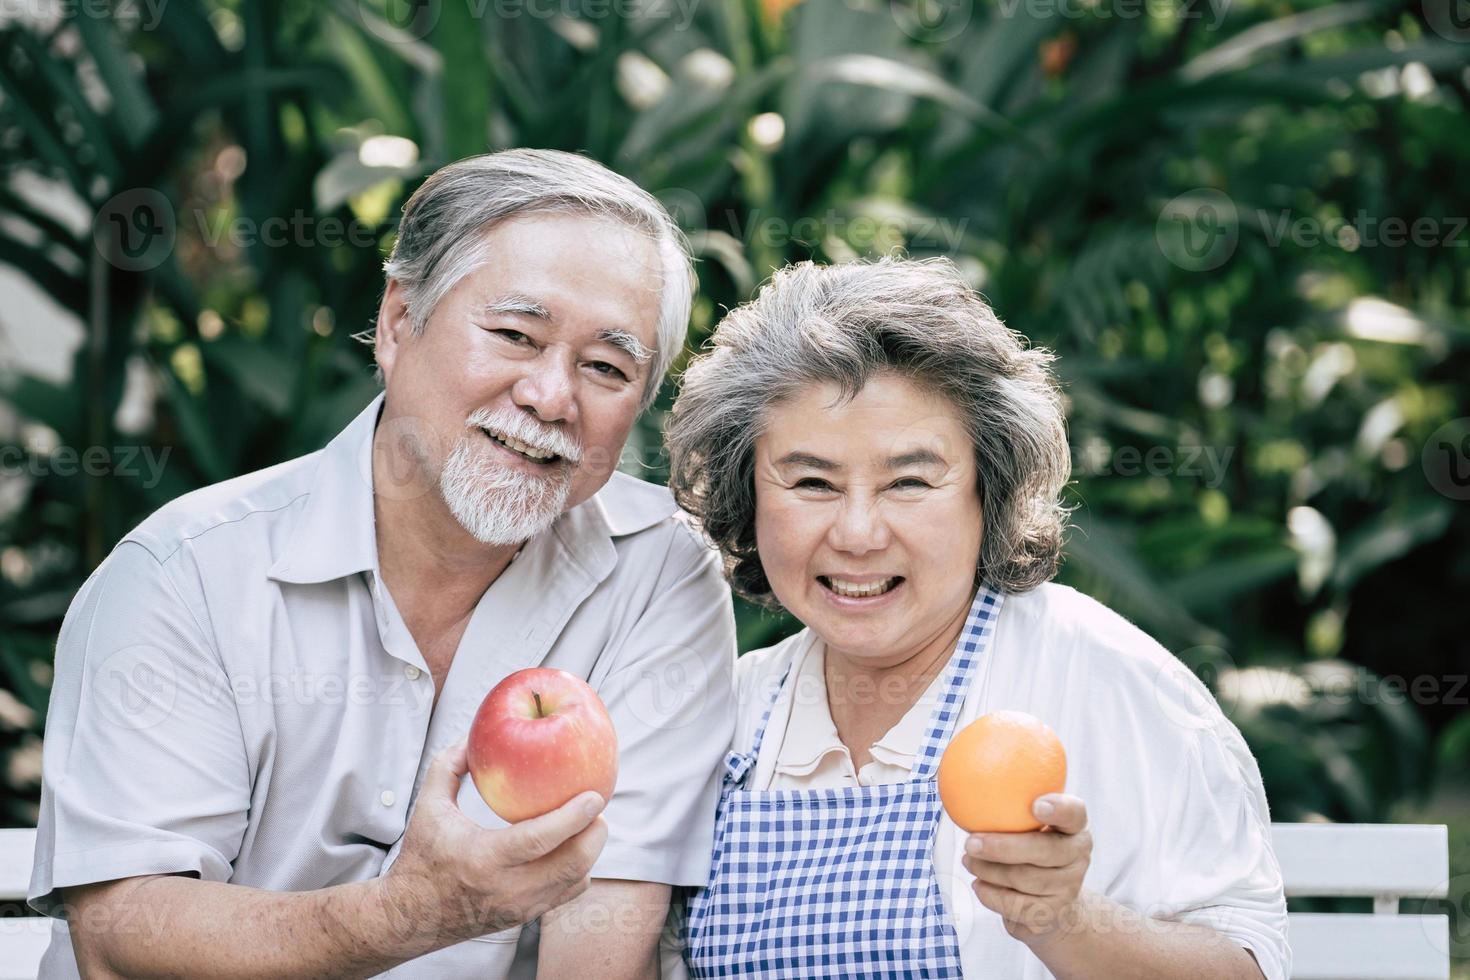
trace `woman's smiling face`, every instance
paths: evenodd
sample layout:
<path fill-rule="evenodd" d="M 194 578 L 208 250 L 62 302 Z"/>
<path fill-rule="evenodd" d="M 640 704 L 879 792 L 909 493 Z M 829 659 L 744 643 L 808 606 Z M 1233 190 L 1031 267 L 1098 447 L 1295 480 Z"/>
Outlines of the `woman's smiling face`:
<path fill-rule="evenodd" d="M 764 429 L 755 444 L 756 535 L 760 561 L 777 600 L 836 651 L 874 668 L 903 663 L 953 624 L 957 611 L 970 605 L 982 534 L 982 511 L 973 446 L 962 417 L 949 399 L 892 372 L 873 376 L 857 395 L 846 400 L 835 383 L 814 385 L 768 408 Z"/>

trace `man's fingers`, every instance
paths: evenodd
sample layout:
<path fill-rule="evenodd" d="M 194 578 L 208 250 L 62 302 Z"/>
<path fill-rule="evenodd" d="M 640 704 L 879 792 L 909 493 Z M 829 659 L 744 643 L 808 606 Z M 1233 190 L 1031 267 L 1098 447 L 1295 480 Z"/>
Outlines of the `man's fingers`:
<path fill-rule="evenodd" d="M 1085 802 L 1079 797 L 1067 794 L 1044 794 L 1033 803 L 1033 812 L 1037 818 L 1049 826 L 1053 831 L 1065 834 L 1076 834 L 1087 826 L 1087 814 Z"/>
<path fill-rule="evenodd" d="M 550 854 L 564 843 L 589 827 L 604 808 L 605 802 L 599 794 L 590 791 L 578 795 L 561 807 L 541 816 L 525 820 L 497 832 L 502 838 L 505 858 L 512 864 L 529 863 Z"/>
<path fill-rule="evenodd" d="M 467 737 L 444 750 L 435 757 L 425 775 L 424 782 L 420 789 L 420 797 L 457 799 L 462 779 L 469 769 L 467 755 Z"/>

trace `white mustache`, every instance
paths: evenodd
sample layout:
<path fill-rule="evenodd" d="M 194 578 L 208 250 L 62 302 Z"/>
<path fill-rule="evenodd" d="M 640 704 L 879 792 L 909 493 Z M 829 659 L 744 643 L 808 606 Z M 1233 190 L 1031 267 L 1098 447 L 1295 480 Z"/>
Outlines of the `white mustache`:
<path fill-rule="evenodd" d="M 557 429 L 534 420 L 526 413 L 507 410 L 492 411 L 488 409 L 479 409 L 466 419 L 467 426 L 479 429 L 488 428 L 545 451 L 553 453 L 573 464 L 581 463 L 582 449 L 579 443 Z"/>

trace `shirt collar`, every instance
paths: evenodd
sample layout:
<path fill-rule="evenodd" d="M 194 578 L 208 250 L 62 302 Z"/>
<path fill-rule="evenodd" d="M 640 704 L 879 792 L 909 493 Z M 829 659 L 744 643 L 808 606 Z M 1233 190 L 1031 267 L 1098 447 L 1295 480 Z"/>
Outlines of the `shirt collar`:
<path fill-rule="evenodd" d="M 272 579 L 299 584 L 324 582 L 360 572 L 376 570 L 377 562 L 372 474 L 372 442 L 384 395 L 380 392 L 321 452 L 307 501 L 292 529 L 288 545 L 268 573 Z"/>
<path fill-rule="evenodd" d="M 835 727 L 828 702 L 824 674 L 825 645 L 819 640 L 804 654 L 791 682 L 791 710 L 774 769 L 784 775 L 804 776 L 813 772 L 828 755 L 848 753 Z"/>
<path fill-rule="evenodd" d="M 272 579 L 296 584 L 321 583 L 365 571 L 377 573 L 377 560 L 372 459 L 373 437 L 385 396 L 381 392 L 321 452 L 306 503 L 290 533 L 289 543 L 268 573 Z M 639 532 L 679 512 L 668 489 L 616 472 L 596 495 L 559 517 L 552 531 L 566 544 L 573 557 L 593 568 L 609 565 L 616 559 L 610 539 Z"/>
<path fill-rule="evenodd" d="M 793 679 L 791 714 L 775 766 L 776 771 L 784 775 L 804 776 L 812 773 L 829 754 L 848 752 L 836 729 L 827 699 L 824 670 L 825 644 L 818 640 L 806 653 Z M 915 704 L 877 741 L 869 747 L 869 753 L 876 762 L 911 770 L 949 671 L 941 670 Z"/>

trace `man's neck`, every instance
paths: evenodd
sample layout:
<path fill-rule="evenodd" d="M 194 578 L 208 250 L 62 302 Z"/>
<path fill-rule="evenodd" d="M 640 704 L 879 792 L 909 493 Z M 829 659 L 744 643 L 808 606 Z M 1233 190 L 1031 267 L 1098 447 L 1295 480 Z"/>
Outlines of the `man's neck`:
<path fill-rule="evenodd" d="M 434 630 L 468 616 L 488 587 L 501 575 L 521 546 L 517 545 L 486 545 L 473 538 L 456 521 L 435 486 L 428 485 L 417 463 L 392 456 L 402 449 L 381 438 L 381 430 L 374 436 L 373 469 L 374 488 L 380 487 L 379 474 L 398 475 L 382 492 L 374 492 L 375 532 L 380 572 L 409 628 L 421 623 Z M 400 478 L 405 472 L 414 474 L 410 481 Z"/>

